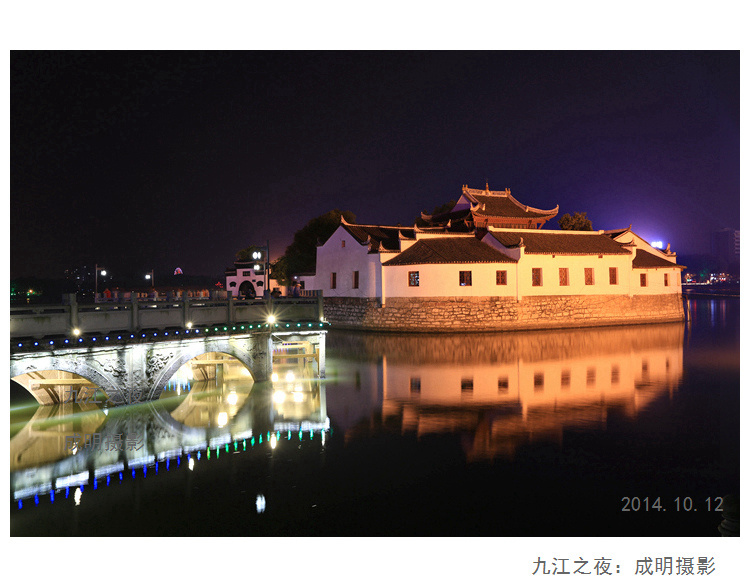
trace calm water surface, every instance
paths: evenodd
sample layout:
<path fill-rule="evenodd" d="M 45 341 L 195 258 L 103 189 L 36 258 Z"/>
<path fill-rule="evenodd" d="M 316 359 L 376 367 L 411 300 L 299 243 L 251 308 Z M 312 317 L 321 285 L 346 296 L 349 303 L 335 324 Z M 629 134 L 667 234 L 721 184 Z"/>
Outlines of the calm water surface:
<path fill-rule="evenodd" d="M 176 376 L 158 402 L 117 408 L 75 404 L 11 409 L 11 535 L 243 535 L 719 536 L 718 497 L 739 493 L 739 299 L 689 300 L 690 322 L 686 324 L 500 334 L 423 336 L 379 335 L 334 331 L 327 336 L 326 380 L 316 378 L 316 364 L 278 363 L 276 383 L 256 384 L 241 377 L 202 381 Z M 85 447 L 86 435 L 101 442 L 99 447 Z M 689 497 L 694 511 L 684 511 Z"/>

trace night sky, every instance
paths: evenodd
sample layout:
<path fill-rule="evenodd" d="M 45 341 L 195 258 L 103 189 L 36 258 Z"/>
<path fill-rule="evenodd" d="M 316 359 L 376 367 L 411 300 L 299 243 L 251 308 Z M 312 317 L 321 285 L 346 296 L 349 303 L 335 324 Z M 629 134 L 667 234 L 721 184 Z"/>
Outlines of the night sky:
<path fill-rule="evenodd" d="M 544 227 L 558 229 L 557 220 L 565 212 L 586 211 L 596 230 L 628 227 L 648 240 L 661 240 L 679 254 L 710 253 L 710 231 L 740 225 L 740 52 L 126 52 L 14 52 L 10 53 L 10 180 L 11 276 L 60 277 L 66 268 L 98 264 L 115 273 L 171 273 L 178 265 L 186 274 L 221 275 L 239 249 L 270 240 L 272 257 L 279 256 L 305 222 L 333 208 L 353 211 L 361 223 L 411 225 L 418 213 L 459 197 L 461 186 L 510 190 L 522 203 L 545 209 L 560 205 L 560 214 Z"/>

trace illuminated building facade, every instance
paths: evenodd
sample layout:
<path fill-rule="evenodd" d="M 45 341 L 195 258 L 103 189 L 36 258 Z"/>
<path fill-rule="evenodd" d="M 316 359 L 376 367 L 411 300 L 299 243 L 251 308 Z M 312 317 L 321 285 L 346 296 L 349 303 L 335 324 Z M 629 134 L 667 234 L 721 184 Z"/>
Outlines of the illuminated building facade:
<path fill-rule="evenodd" d="M 461 198 L 452 211 L 442 216 L 423 216 L 429 226 L 402 227 L 350 224 L 342 218 L 341 225 L 318 250 L 314 289 L 321 289 L 326 302 L 326 315 L 333 324 L 387 330 L 503 330 L 682 320 L 681 269 L 668 245 L 664 251 L 653 247 L 629 228 L 611 231 L 567 231 L 536 228 L 557 213 L 557 209 L 544 211 L 521 205 L 508 193 L 464 189 Z M 520 220 L 520 210 L 531 215 Z"/>

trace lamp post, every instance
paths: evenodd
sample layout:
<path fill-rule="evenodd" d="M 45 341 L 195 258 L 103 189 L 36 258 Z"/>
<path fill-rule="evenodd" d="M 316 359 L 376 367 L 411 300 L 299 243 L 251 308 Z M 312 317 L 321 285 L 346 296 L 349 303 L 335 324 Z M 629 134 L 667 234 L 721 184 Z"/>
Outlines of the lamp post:
<path fill-rule="evenodd" d="M 100 268 L 96 263 L 95 266 L 95 304 L 98 300 L 98 277 L 100 270 L 103 277 L 107 275 L 106 269 Z"/>

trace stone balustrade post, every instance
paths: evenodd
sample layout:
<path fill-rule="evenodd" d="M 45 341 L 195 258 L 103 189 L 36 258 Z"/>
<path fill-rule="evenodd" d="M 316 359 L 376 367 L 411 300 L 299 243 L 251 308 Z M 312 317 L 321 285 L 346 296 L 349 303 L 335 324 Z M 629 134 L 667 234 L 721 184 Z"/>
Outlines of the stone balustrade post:
<path fill-rule="evenodd" d="M 69 306 L 69 313 L 70 327 L 71 331 L 78 327 L 78 311 L 77 298 L 75 293 L 67 293 L 63 295 L 63 303 Z"/>
<path fill-rule="evenodd" d="M 139 329 L 139 310 L 138 295 L 134 292 L 131 291 L 130 295 L 131 299 L 131 331 L 136 333 Z"/>
<path fill-rule="evenodd" d="M 227 292 L 227 324 L 234 324 L 234 312 L 233 297 L 231 292 Z"/>

